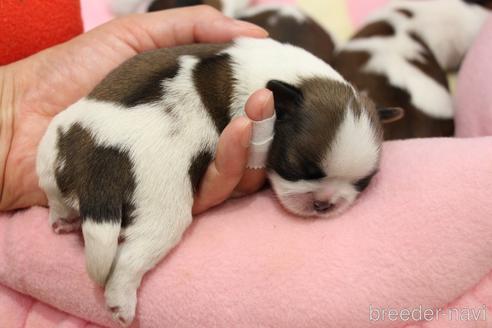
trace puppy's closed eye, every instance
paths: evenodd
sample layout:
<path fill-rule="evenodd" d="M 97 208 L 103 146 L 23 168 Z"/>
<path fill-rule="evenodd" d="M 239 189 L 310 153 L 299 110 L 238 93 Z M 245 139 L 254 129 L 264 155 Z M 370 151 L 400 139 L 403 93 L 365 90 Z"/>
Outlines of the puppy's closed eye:
<path fill-rule="evenodd" d="M 376 170 L 375 172 L 374 172 L 370 174 L 365 177 L 358 180 L 353 184 L 357 191 L 361 192 L 366 189 L 369 185 L 372 179 L 377 172 Z"/>

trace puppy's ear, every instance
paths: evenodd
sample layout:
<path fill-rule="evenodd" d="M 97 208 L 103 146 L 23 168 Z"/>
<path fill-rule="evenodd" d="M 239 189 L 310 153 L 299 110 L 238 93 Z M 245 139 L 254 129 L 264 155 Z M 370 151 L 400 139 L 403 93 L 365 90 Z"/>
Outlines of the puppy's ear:
<path fill-rule="evenodd" d="M 399 120 L 403 118 L 404 116 L 404 111 L 402 108 L 396 107 L 391 107 L 387 108 L 386 107 L 382 108 L 377 109 L 379 117 L 382 123 L 385 123 L 383 124 L 394 122 Z"/>
<path fill-rule="evenodd" d="M 272 80 L 267 83 L 267 88 L 272 91 L 274 98 L 274 102 L 277 118 L 281 120 L 290 117 L 297 111 L 299 106 L 303 100 L 303 95 L 301 90 L 296 87 L 284 82 L 276 80 Z"/>

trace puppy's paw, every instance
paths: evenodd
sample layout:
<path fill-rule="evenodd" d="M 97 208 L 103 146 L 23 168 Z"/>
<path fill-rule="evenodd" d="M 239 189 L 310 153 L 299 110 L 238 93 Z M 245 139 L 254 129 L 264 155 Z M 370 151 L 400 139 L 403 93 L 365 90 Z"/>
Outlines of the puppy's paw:
<path fill-rule="evenodd" d="M 113 319 L 117 322 L 123 327 L 128 327 L 133 321 L 135 316 L 136 306 L 136 292 L 130 292 L 106 290 L 105 295 L 107 307 L 112 314 Z"/>
<path fill-rule="evenodd" d="M 69 233 L 80 229 L 81 224 L 79 219 L 57 219 L 59 220 L 55 220 L 52 224 L 52 227 L 55 233 L 60 234 Z"/>

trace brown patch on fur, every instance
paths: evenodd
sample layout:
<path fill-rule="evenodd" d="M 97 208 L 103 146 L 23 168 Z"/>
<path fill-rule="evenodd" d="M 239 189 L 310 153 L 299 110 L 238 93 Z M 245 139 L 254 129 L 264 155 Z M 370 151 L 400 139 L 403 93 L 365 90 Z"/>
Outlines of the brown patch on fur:
<path fill-rule="evenodd" d="M 90 132 L 79 124 L 75 123 L 65 132 L 59 130 L 58 141 L 58 155 L 55 172 L 56 182 L 63 196 L 67 199 L 73 198 L 78 200 L 82 220 L 90 219 L 95 222 L 108 222 L 121 223 L 123 227 L 131 223 L 134 208 L 133 201 L 133 195 L 135 187 L 135 180 L 133 172 L 133 164 L 127 151 L 111 146 L 101 146 L 96 144 L 94 139 Z"/>
<path fill-rule="evenodd" d="M 194 45 L 161 49 L 140 54 L 130 59 L 114 70 L 88 95 L 88 98 L 96 100 L 121 104 L 127 107 L 133 107 L 141 104 L 155 102 L 161 100 L 164 94 L 162 85 L 162 81 L 173 78 L 177 73 L 179 69 L 178 60 L 180 56 L 187 55 L 191 55 L 201 58 L 211 56 L 226 48 L 227 44 L 217 45 L 203 45 Z"/>
<path fill-rule="evenodd" d="M 401 9 L 396 9 L 396 13 L 397 12 L 407 17 L 408 18 L 412 18 L 414 17 L 414 13 L 407 9 L 399 8 Z"/>
<path fill-rule="evenodd" d="M 316 135 L 323 136 L 317 140 L 326 146 L 331 145 L 336 133 L 337 128 L 343 120 L 347 109 L 348 104 L 352 102 L 356 103 L 353 91 L 349 85 L 333 80 L 318 78 L 311 78 L 301 82 L 300 88 L 304 96 L 304 102 L 303 107 L 305 111 L 309 113 L 308 117 L 309 123 L 313 125 L 312 128 L 317 131 Z M 315 146 L 318 151 L 323 148 L 321 144 Z M 357 106 L 352 107 L 357 108 Z"/>
<path fill-rule="evenodd" d="M 267 10 L 258 14 L 252 16 L 240 17 L 241 20 L 247 21 L 257 25 L 268 31 L 269 37 L 282 43 L 288 43 L 302 48 L 328 63 L 331 61 L 335 47 L 334 41 L 328 32 L 315 21 L 307 16 L 305 21 L 300 23 L 292 17 L 281 16 L 276 10 Z M 271 25 L 272 18 L 277 22 Z"/>
<path fill-rule="evenodd" d="M 213 158 L 211 151 L 202 150 L 192 158 L 188 172 L 190 180 L 192 187 L 193 193 L 197 192 L 199 188 L 199 185 L 209 165 Z"/>
<path fill-rule="evenodd" d="M 293 110 L 287 118 L 275 121 L 275 135 L 267 161 L 267 167 L 274 170 L 285 179 L 292 181 L 303 179 L 308 179 L 319 174 L 322 158 L 320 158 L 330 146 L 336 134 L 337 128 L 344 119 L 348 103 L 354 98 L 353 91 L 349 86 L 333 80 L 316 78 L 301 81 L 299 88 L 303 95 L 297 110 Z M 274 92 L 275 102 L 280 101 Z"/>
<path fill-rule="evenodd" d="M 376 37 L 389 37 L 395 35 L 395 30 L 392 25 L 387 22 L 383 21 L 378 21 L 369 24 L 365 26 L 359 31 L 354 35 L 352 39 L 356 39 Z"/>
<path fill-rule="evenodd" d="M 194 83 L 202 102 L 205 106 L 210 116 L 216 127 L 218 133 L 221 133 L 231 119 L 230 112 L 230 104 L 232 99 L 234 79 L 231 64 L 232 66 L 230 55 L 226 54 L 221 54 L 204 58 L 194 67 L 193 74 Z"/>
<path fill-rule="evenodd" d="M 405 90 L 391 85 L 387 77 L 379 74 L 363 72 L 363 68 L 370 59 L 370 54 L 363 51 L 352 52 L 344 51 L 340 51 L 334 59 L 332 66 L 349 81 L 355 85 L 359 90 L 367 92 L 369 97 L 375 102 L 378 107 L 400 107 L 405 109 L 405 115 L 403 119 L 395 122 L 383 125 L 384 131 L 384 140 L 402 139 L 424 137 L 452 136 L 454 129 L 453 120 L 445 119 L 436 119 L 427 115 L 412 105 L 410 94 Z"/>
<path fill-rule="evenodd" d="M 416 60 L 408 60 L 408 62 L 415 66 L 425 74 L 444 87 L 444 88 L 449 89 L 448 79 L 446 73 L 440 66 L 436 58 L 433 54 L 431 50 L 427 45 L 418 35 L 414 33 L 410 33 L 409 35 L 415 42 L 419 43 L 424 50 L 421 54 L 424 58 L 424 62 Z"/>
<path fill-rule="evenodd" d="M 176 8 L 176 6 L 177 0 L 156 0 L 152 2 L 147 10 L 150 12 L 169 9 Z"/>

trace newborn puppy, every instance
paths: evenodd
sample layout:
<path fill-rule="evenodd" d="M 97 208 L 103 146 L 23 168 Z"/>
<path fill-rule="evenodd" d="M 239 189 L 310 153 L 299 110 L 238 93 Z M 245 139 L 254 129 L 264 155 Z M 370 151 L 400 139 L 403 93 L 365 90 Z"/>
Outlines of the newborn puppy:
<path fill-rule="evenodd" d="M 273 91 L 277 119 L 274 129 L 275 133 L 267 159 L 268 175 L 278 198 L 287 210 L 302 216 L 332 216 L 346 209 L 367 186 L 378 168 L 382 133 L 377 111 L 371 102 L 359 94 L 336 72 L 321 60 L 301 49 L 269 40 L 241 38 L 229 44 L 186 46 L 143 53 L 127 61 L 111 73 L 87 96 L 56 116 L 51 123 L 39 146 L 37 168 L 41 188 L 47 193 L 50 209 L 50 222 L 58 232 L 78 229 L 79 214 L 84 238 L 87 270 L 92 279 L 105 287 L 106 302 L 117 320 L 124 325 L 130 324 L 134 318 L 137 299 L 136 293 L 143 275 L 149 270 L 175 246 L 192 220 L 193 196 L 206 169 L 213 158 L 220 133 L 233 118 L 243 115 L 246 101 L 255 90 L 266 87 Z M 125 240 L 119 246 L 118 238 Z"/>
<path fill-rule="evenodd" d="M 269 5 L 259 5 L 239 11 L 238 19 L 250 22 L 259 26 L 268 31 L 269 37 L 282 43 L 292 44 L 310 52 L 311 53 L 329 63 L 332 59 L 336 44 L 333 37 L 321 26 L 313 19 L 296 6 L 268 4 Z"/>
<path fill-rule="evenodd" d="M 452 136 L 454 131 L 453 120 L 453 105 L 445 71 L 456 70 L 488 15 L 488 11 L 484 7 L 461 0 L 430 0 L 424 1 L 402 0 L 394 0 L 370 17 L 366 24 L 361 28 L 349 42 L 339 49 L 332 63 L 333 67 L 360 90 L 365 92 L 379 106 L 393 107 L 397 106 L 405 109 L 405 115 L 403 119 L 384 126 L 384 138 L 388 140 L 422 137 Z"/>

